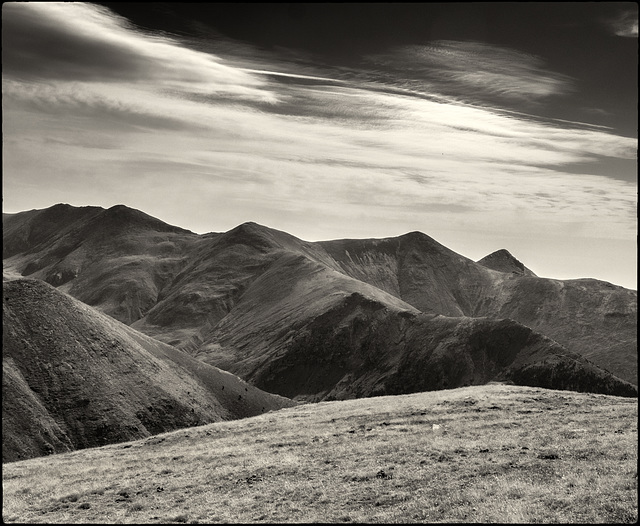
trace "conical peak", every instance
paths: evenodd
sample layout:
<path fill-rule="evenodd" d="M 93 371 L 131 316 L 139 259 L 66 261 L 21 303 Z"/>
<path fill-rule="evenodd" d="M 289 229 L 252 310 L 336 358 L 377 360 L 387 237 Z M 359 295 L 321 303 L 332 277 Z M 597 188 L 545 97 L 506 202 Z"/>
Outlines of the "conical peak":
<path fill-rule="evenodd" d="M 250 221 L 241 224 L 234 228 L 223 234 L 223 239 L 229 242 L 238 243 L 253 246 L 257 248 L 299 248 L 307 243 L 288 233 Z"/>
<path fill-rule="evenodd" d="M 478 261 L 478 263 L 490 269 L 502 272 L 509 272 L 525 276 L 531 276 L 535 277 L 536 275 L 521 262 L 516 258 L 506 249 L 499 249 Z"/>
<path fill-rule="evenodd" d="M 505 257 L 513 259 L 517 259 L 506 249 L 500 249 L 488 255 L 487 257 Z"/>

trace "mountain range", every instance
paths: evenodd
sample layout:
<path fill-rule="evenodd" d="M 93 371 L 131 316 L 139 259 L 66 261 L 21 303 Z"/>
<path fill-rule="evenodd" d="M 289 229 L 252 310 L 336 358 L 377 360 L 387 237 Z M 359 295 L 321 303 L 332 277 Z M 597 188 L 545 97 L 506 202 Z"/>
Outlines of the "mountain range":
<path fill-rule="evenodd" d="M 3 216 L 3 259 L 5 274 L 40 279 L 147 335 L 193 354 L 201 360 L 226 369 L 257 385 L 294 397 L 317 399 L 327 396 L 365 396 L 373 391 L 388 392 L 396 384 L 414 388 L 394 376 L 407 355 L 431 356 L 418 373 L 420 390 L 487 381 L 504 374 L 507 362 L 493 363 L 495 353 L 505 353 L 505 344 L 482 344 L 483 364 L 487 359 L 494 365 L 482 366 L 471 357 L 478 352 L 470 342 L 487 339 L 476 334 L 527 334 L 545 341 L 545 346 L 573 359 L 585 359 L 633 384 L 637 384 L 636 320 L 637 292 L 594 279 L 558 280 L 538 277 L 504 249 L 475 262 L 452 251 L 423 233 L 413 232 L 394 238 L 305 242 L 289 234 L 249 222 L 227 232 L 198 235 L 122 205 L 107 208 L 61 205 Z M 456 374 L 441 367 L 439 354 L 449 358 L 459 352 L 466 358 L 455 361 Z M 362 363 L 382 360 L 379 373 L 364 373 Z M 357 388 L 356 376 L 376 376 Z M 509 344 L 509 354 L 520 354 L 520 344 Z M 327 366 L 319 367 L 308 360 L 314 354 Z M 504 337 L 524 342 L 526 337 Z M 388 353 L 393 366 L 385 361 Z"/>
<path fill-rule="evenodd" d="M 537 383 L 598 391 L 597 382 L 572 380 L 540 364 L 561 362 L 563 367 L 606 372 L 637 386 L 637 292 L 594 279 L 557 280 L 539 277 L 504 249 L 475 262 L 449 249 L 419 231 L 392 238 L 306 242 L 287 233 L 249 222 L 223 233 L 196 234 L 120 204 L 108 209 L 60 204 L 46 209 L 3 215 L 3 263 L 5 274 L 39 279 L 143 333 L 186 352 L 207 363 L 229 371 L 260 387 L 285 396 L 313 400 L 451 387 L 503 378 L 521 382 L 535 373 Z"/>
<path fill-rule="evenodd" d="M 475 262 L 450 250 L 420 231 L 392 238 L 306 242 L 287 233 L 249 222 L 223 233 L 196 234 L 122 205 L 107 208 L 60 205 L 3 216 L 3 461 L 139 438 L 172 429 L 257 414 L 296 403 L 290 399 L 314 401 L 409 393 L 501 381 L 524 385 L 637 397 L 637 292 L 594 279 L 558 280 L 539 277 L 504 249 Z"/>

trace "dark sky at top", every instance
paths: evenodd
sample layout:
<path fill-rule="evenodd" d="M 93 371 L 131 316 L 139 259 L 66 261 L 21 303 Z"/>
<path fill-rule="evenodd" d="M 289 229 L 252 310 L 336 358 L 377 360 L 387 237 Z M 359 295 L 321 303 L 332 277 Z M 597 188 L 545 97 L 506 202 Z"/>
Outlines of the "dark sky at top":
<path fill-rule="evenodd" d="M 581 86 L 573 104 L 584 106 L 604 103 L 610 115 L 598 115 L 588 122 L 612 127 L 626 136 L 637 137 L 637 113 L 627 111 L 637 100 L 637 68 L 628 65 L 637 65 L 638 38 L 625 38 L 614 34 L 612 27 L 624 12 L 638 12 L 635 3 L 600 2 L 414 3 L 308 3 L 282 4 L 260 3 L 152 3 L 102 3 L 142 28 L 166 31 L 177 35 L 203 37 L 215 34 L 270 50 L 281 48 L 306 52 L 320 60 L 342 65 L 352 65 L 365 55 L 404 45 L 419 45 L 440 40 L 475 41 L 533 54 L 542 58 L 550 69 L 576 79 Z M 547 115 L 570 119 L 577 118 L 560 105 L 547 108 Z"/>

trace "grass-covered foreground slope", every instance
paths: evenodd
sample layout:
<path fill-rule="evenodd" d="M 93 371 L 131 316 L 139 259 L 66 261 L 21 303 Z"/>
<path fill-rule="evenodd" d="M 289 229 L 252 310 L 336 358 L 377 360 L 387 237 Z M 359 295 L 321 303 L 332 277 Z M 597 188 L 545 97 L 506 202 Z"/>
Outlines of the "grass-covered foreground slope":
<path fill-rule="evenodd" d="M 216 423 L 130 442 L 3 465 L 3 518 L 5 522 L 79 523 L 104 522 L 140 523 L 289 522 L 462 522 L 635 523 L 637 519 L 637 399 L 502 385 L 487 385 L 407 395 L 309 404 L 240 420 Z"/>
<path fill-rule="evenodd" d="M 203 363 L 178 350 L 142 334 L 41 281 L 24 279 L 3 282 L 3 373 L 2 414 L 3 462 L 145 437 L 161 432 L 222 420 L 247 417 L 294 404 L 290 400 L 261 391 L 229 373 Z"/>

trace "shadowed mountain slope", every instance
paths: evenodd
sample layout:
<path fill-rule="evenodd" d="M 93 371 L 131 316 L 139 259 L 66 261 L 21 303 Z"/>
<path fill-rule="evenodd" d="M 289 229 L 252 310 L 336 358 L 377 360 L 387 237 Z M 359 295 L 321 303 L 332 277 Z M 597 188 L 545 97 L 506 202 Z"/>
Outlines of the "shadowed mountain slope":
<path fill-rule="evenodd" d="M 487 383 L 492 380 L 510 380 L 518 384 L 631 396 L 637 395 L 637 388 L 602 370 L 578 354 L 571 352 L 552 340 L 512 320 L 479 319 L 425 314 L 391 295 L 299 256 L 286 255 L 278 260 L 248 288 L 232 311 L 208 333 L 204 333 L 196 355 L 201 359 L 229 370 L 267 391 L 307 400 L 340 399 L 387 394 L 399 394 Z"/>
<path fill-rule="evenodd" d="M 66 268 L 72 268 L 60 289 L 149 335 L 198 356 L 212 364 L 229 369 L 258 385 L 277 389 L 275 383 L 289 382 L 276 373 L 275 362 L 287 356 L 292 345 L 304 349 L 303 341 L 313 342 L 318 354 L 334 352 L 327 346 L 321 347 L 322 338 L 347 354 L 369 343 L 352 342 L 347 330 L 335 342 L 332 335 L 354 322 L 373 332 L 378 319 L 422 314 L 416 318 L 470 318 L 511 319 L 559 343 L 569 354 L 577 353 L 627 381 L 637 384 L 637 292 L 596 280 L 555 280 L 537 277 L 504 249 L 475 262 L 458 254 L 418 231 L 394 238 L 305 242 L 284 232 L 247 222 L 225 233 L 198 235 L 174 227 L 122 206 L 107 210 L 91 209 L 94 216 L 109 224 L 107 236 L 83 225 L 92 218 L 73 219 L 73 210 L 61 214 L 73 223 L 59 222 L 61 234 L 49 243 L 45 240 L 4 260 L 6 271 L 40 278 L 60 287 L 56 277 Z M 16 223 L 19 213 L 5 219 L 14 226 L 5 234 L 5 246 L 18 246 Z M 325 397 L 334 389 L 330 380 L 313 383 Z M 70 239 L 77 239 L 78 247 L 68 254 L 59 248 L 71 244 Z M 30 217 L 30 228 L 38 230 L 33 211 L 21 213 Z M 301 395 L 312 396 L 312 388 L 299 386 Z M 302 349 L 296 361 L 305 362 Z M 406 351 L 391 345 L 399 355 Z M 352 306 L 341 311 L 343 301 Z M 331 379 L 340 375 L 332 369 Z"/>
<path fill-rule="evenodd" d="M 569 349 L 579 353 L 600 366 L 637 385 L 637 292 L 594 279 L 559 280 L 531 277 L 501 280 L 485 298 L 477 311 L 478 315 L 496 318 L 512 318 L 562 343 Z"/>
<path fill-rule="evenodd" d="M 231 374 L 206 364 L 178 350 L 142 334 L 78 301 L 40 280 L 24 280 L 7 281 L 3 285 L 3 461 L 11 460 L 135 439 L 170 430 L 224 420 L 246 417 L 292 405 L 290 400 L 263 392 Z"/>
<path fill-rule="evenodd" d="M 182 348 L 195 349 L 201 340 L 200 335 L 213 327 L 229 313 L 252 282 L 265 272 L 275 260 L 285 254 L 304 256 L 329 267 L 335 265 L 322 248 L 303 241 L 283 232 L 266 228 L 254 223 L 245 223 L 223 234 L 213 236 L 208 233 L 189 255 L 189 259 L 181 271 L 159 296 L 156 305 L 147 312 L 144 318 L 132 325 L 139 330 Z"/>
<path fill-rule="evenodd" d="M 559 342 L 570 351 L 579 353 L 624 379 L 637 385 L 637 292 L 594 279 L 558 280 L 537 277 L 505 250 L 496 252 L 476 263 L 446 248 L 424 234 L 412 233 L 401 237 L 377 240 L 341 240 L 320 243 L 348 275 L 379 287 L 400 298 L 422 311 L 452 316 L 487 317 L 499 319 L 510 318 L 534 329 Z"/>
<path fill-rule="evenodd" d="M 417 314 L 418 310 L 387 293 L 367 284 L 353 279 L 301 255 L 284 254 L 252 282 L 230 313 L 210 330 L 201 334 L 201 342 L 198 346 L 197 356 L 211 363 L 216 363 L 258 384 L 264 368 L 287 353 L 290 343 L 311 330 L 317 336 L 336 327 L 340 320 L 332 318 L 332 312 L 340 307 L 351 298 L 355 299 L 354 307 L 360 301 L 377 305 L 384 309 Z M 345 346 L 341 351 L 346 357 L 352 349 Z M 315 366 L 309 362 L 309 370 Z"/>

